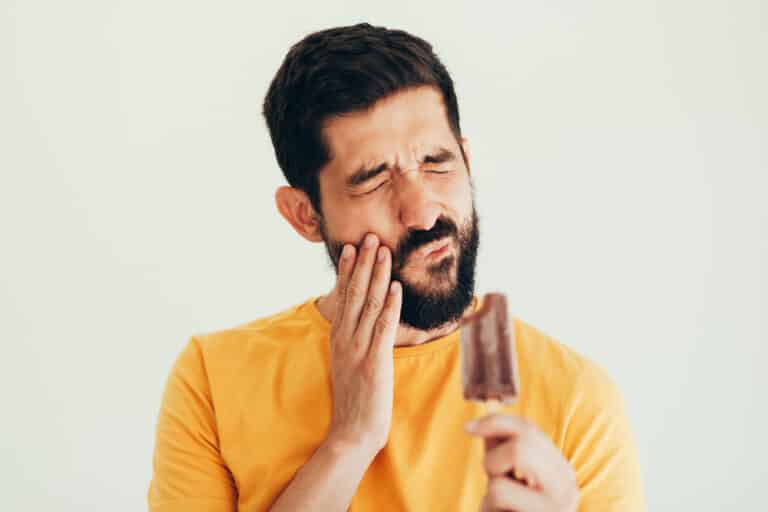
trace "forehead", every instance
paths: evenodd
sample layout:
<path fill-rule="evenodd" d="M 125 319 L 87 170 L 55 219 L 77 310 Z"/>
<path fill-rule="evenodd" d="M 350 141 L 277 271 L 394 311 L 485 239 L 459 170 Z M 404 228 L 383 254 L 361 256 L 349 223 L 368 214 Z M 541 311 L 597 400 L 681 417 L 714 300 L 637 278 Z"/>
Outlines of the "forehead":
<path fill-rule="evenodd" d="M 342 115 L 328 120 L 324 123 L 323 133 L 330 150 L 331 160 L 327 166 L 337 172 L 350 172 L 359 165 L 379 163 L 421 152 L 431 151 L 437 147 L 453 147 L 455 140 L 448 121 L 441 93 L 438 89 L 427 85 L 398 92 L 377 102 L 368 111 Z"/>

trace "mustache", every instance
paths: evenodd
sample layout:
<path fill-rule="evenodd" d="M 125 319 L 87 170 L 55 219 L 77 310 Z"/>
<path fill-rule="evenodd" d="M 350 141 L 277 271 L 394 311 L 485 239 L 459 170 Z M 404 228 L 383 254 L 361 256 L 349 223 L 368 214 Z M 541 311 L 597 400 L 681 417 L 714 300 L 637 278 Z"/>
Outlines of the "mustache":
<path fill-rule="evenodd" d="M 413 252 L 426 245 L 432 242 L 448 237 L 458 238 L 458 227 L 454 222 L 446 217 L 440 217 L 432 228 L 428 230 L 410 230 L 398 245 L 394 253 L 393 261 L 396 262 L 396 268 L 401 268 L 404 263 Z"/>

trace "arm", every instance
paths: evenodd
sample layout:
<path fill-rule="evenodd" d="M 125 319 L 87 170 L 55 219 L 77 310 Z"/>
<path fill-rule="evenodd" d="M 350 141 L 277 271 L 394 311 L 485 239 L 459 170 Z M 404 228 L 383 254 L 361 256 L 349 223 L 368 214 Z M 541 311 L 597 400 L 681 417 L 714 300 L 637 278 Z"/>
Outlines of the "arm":
<path fill-rule="evenodd" d="M 333 393 L 333 411 L 331 425 L 326 440 L 305 465 L 300 469 L 273 506 L 272 512 L 303 510 L 346 511 L 366 470 L 379 450 L 387 443 L 391 424 L 394 373 L 392 352 L 402 301 L 400 283 L 390 284 L 390 251 L 385 247 L 377 248 L 377 239 L 368 237 L 371 243 L 363 246 L 358 258 L 354 247 L 347 245 L 340 262 L 336 291 L 341 298 L 338 303 L 331 333 L 331 377 Z"/>
<path fill-rule="evenodd" d="M 305 465 L 301 468 L 270 509 L 271 512 L 285 512 L 299 510 L 346 511 L 359 483 L 378 450 L 340 441 L 329 437 L 318 449 Z"/>

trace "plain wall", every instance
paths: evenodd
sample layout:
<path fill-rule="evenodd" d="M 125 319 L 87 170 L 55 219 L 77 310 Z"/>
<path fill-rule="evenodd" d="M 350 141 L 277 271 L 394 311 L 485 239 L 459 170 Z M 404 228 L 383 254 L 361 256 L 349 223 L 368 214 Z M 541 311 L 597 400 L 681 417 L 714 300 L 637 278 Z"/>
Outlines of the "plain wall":
<path fill-rule="evenodd" d="M 471 144 L 481 232 L 477 291 L 506 291 L 514 314 L 604 366 L 623 391 L 639 448 L 650 511 L 756 510 L 765 504 L 768 415 L 766 411 L 768 344 L 768 150 L 768 7 L 760 1 L 417 2 L 339 2 L 25 1 L 1 1 L 0 13 L 0 325 L 2 333 L 0 468 L 0 510 L 143 511 L 150 474 L 155 425 L 162 389 L 173 360 L 192 334 L 222 329 L 270 314 L 328 290 L 335 281 L 323 248 L 303 241 L 276 212 L 273 193 L 283 182 L 260 110 L 267 87 L 290 45 L 311 31 L 363 21 L 409 31 L 430 41 L 452 74 L 457 88 L 464 132 Z"/>

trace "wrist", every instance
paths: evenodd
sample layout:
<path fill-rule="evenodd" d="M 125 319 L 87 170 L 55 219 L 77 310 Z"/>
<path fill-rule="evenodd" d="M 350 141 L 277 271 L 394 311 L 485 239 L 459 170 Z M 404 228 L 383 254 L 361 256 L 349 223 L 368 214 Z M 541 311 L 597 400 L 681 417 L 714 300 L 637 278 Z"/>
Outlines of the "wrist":
<path fill-rule="evenodd" d="M 349 436 L 336 432 L 329 432 L 323 443 L 324 448 L 330 453 L 336 456 L 346 456 L 353 454 L 363 457 L 366 457 L 372 460 L 381 449 L 381 445 L 370 440 Z"/>

